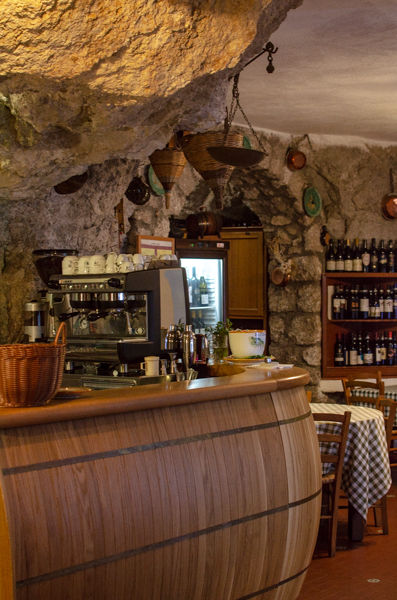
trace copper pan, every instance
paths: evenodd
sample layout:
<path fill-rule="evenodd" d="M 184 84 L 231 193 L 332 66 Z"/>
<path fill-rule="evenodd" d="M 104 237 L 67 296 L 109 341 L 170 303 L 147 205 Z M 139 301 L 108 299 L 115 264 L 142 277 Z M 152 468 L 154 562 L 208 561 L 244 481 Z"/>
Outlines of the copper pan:
<path fill-rule="evenodd" d="M 389 193 L 382 198 L 381 203 L 381 212 L 383 217 L 388 220 L 395 220 L 397 217 L 397 194 L 393 193 Z"/>
<path fill-rule="evenodd" d="M 291 149 L 287 151 L 286 158 L 286 164 L 288 168 L 292 171 L 296 171 L 301 169 L 305 166 L 306 162 L 306 157 L 304 153 L 296 149 Z"/>

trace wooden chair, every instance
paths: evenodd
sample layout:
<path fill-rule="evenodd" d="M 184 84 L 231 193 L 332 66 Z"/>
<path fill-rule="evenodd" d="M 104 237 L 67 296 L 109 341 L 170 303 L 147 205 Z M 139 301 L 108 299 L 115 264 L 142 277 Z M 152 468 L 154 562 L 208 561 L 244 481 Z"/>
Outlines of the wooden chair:
<path fill-rule="evenodd" d="M 389 450 L 390 448 L 394 422 L 397 408 L 397 404 L 395 401 L 387 399 L 381 399 L 378 403 L 377 408 L 385 414 L 385 408 L 388 407 L 389 409 L 388 417 L 384 416 L 386 432 L 386 439 Z M 388 526 L 387 501 L 387 493 L 372 506 L 374 513 L 374 522 L 376 527 L 382 527 L 382 531 L 384 535 L 388 535 L 389 531 Z M 380 513 L 381 519 L 379 519 L 379 511 Z M 395 448 L 396 452 L 397 448 Z"/>
<path fill-rule="evenodd" d="M 320 519 L 328 520 L 328 551 L 330 558 L 335 555 L 336 547 L 337 521 L 341 479 L 347 438 L 351 415 L 351 412 L 347 411 L 343 414 L 313 413 L 314 421 L 323 421 L 341 424 L 341 431 L 339 434 L 333 433 L 317 433 L 319 444 L 332 443 L 337 447 L 337 453 L 329 454 L 325 452 L 321 452 L 321 463 L 331 463 L 334 467 L 330 473 L 323 475 L 322 479 L 323 487 L 323 499 L 327 498 L 327 513 L 321 515 Z"/>
<path fill-rule="evenodd" d="M 378 401 L 384 398 L 384 383 L 381 378 L 381 372 L 377 371 L 376 373 L 364 372 L 358 372 L 352 377 L 342 379 L 346 404 L 351 405 L 358 403 L 363 403 L 372 404 L 375 409 Z M 361 395 L 352 395 L 351 390 L 359 390 L 363 388 L 370 388 L 378 391 L 378 395 L 373 398 Z M 376 379 L 376 382 L 366 381 L 369 379 Z"/>

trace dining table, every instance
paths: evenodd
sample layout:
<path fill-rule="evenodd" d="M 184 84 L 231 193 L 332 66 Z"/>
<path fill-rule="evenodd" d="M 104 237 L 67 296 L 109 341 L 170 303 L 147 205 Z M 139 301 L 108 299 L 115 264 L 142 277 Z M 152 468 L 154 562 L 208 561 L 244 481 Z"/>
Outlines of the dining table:
<path fill-rule="evenodd" d="M 342 414 L 346 411 L 351 411 L 351 416 L 342 471 L 341 487 L 348 500 L 349 515 L 348 520 L 348 528 L 349 538 L 353 541 L 362 541 L 364 534 L 364 527 L 369 508 L 389 491 L 392 482 L 386 437 L 383 412 L 372 408 L 359 406 L 324 403 L 310 403 L 311 413 L 333 413 Z M 342 425 L 318 420 L 315 424 L 317 433 L 335 433 Z M 325 464 L 323 468 L 324 475 L 330 466 Z M 327 451 L 332 453 L 332 448 L 327 447 Z"/>
<path fill-rule="evenodd" d="M 351 396 L 361 396 L 371 398 L 377 398 L 379 394 L 379 390 L 372 388 L 355 388 L 351 389 Z M 385 386 L 384 397 L 386 399 L 397 401 L 397 385 L 388 385 L 390 386 Z M 358 405 L 371 407 L 372 405 L 361 401 Z M 393 427 L 397 430 L 397 412 L 396 414 Z M 388 407 L 385 407 L 385 415 L 387 418 L 389 411 Z"/>

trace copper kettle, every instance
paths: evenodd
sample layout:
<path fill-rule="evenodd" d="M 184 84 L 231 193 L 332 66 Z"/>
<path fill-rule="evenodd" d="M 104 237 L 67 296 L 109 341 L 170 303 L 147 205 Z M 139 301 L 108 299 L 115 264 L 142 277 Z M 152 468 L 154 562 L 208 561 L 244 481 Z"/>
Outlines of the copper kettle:
<path fill-rule="evenodd" d="M 393 220 L 397 218 L 397 194 L 394 193 L 394 189 L 393 174 L 392 169 L 390 169 L 390 181 L 391 193 L 387 194 L 382 198 L 381 203 L 381 212 L 383 217 L 388 220 Z"/>

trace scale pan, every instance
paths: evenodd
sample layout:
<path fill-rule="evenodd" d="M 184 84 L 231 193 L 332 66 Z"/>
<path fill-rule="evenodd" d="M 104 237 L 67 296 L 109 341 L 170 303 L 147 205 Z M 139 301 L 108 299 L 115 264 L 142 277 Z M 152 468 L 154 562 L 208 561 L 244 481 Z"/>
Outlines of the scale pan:
<path fill-rule="evenodd" d="M 264 152 L 240 147 L 218 146 L 213 146 L 205 148 L 209 155 L 215 160 L 221 163 L 236 167 L 247 167 L 254 166 L 260 163 L 264 158 L 266 156 Z"/>

